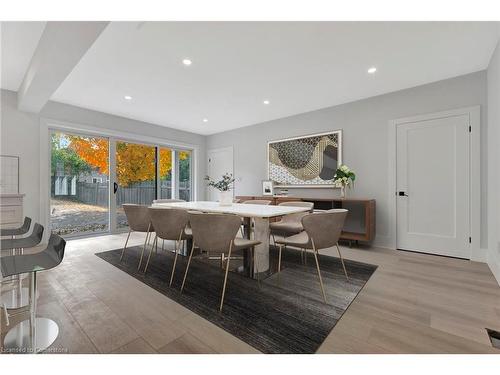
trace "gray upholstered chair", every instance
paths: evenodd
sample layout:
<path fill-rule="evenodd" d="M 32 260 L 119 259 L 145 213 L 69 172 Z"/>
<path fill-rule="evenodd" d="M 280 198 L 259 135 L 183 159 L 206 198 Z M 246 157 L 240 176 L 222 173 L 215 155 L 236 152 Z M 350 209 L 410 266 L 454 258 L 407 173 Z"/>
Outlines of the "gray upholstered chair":
<path fill-rule="evenodd" d="M 283 216 L 279 221 L 270 223 L 270 232 L 273 239 L 273 243 L 276 244 L 275 235 L 286 237 L 302 232 L 304 230 L 301 221 L 304 216 L 308 214 L 308 212 L 302 212 L 300 213 L 292 214 Z M 284 202 L 279 204 L 279 206 L 304 207 L 309 209 L 309 213 L 312 212 L 314 204 L 312 202 L 296 201 L 291 201 L 289 202 Z"/>
<path fill-rule="evenodd" d="M 13 238 L 15 237 L 13 236 L 20 236 L 25 234 L 29 232 L 30 227 L 32 219 L 29 217 L 25 217 L 24 221 L 22 226 L 17 228 L 10 228 L 0 229 L 0 237 L 4 237 L 9 236 Z"/>
<path fill-rule="evenodd" d="M 231 256 L 233 252 L 245 249 L 252 249 L 252 255 L 253 263 L 257 264 L 255 257 L 254 245 L 255 246 L 261 243 L 259 241 L 235 238 L 241 223 L 240 219 L 237 215 L 219 214 L 197 213 L 189 212 L 189 221 L 191 225 L 193 238 L 193 243 L 188 260 L 181 288 L 181 292 L 183 291 L 193 254 L 195 245 L 201 249 L 212 253 L 220 253 L 228 251 L 227 261 L 226 266 L 219 311 L 222 311 Z"/>
<path fill-rule="evenodd" d="M 149 208 L 152 225 L 154 226 L 156 234 L 155 241 L 153 242 L 153 246 L 157 243 L 158 238 L 165 240 L 170 240 L 175 241 L 175 254 L 174 261 L 171 273 L 169 286 L 171 285 L 173 280 L 178 254 L 181 249 L 181 242 L 186 240 L 192 237 L 191 229 L 188 227 L 189 219 L 189 215 L 187 211 L 182 209 L 168 208 Z M 149 253 L 144 272 L 147 271 L 153 249 L 152 247 Z"/>
<path fill-rule="evenodd" d="M 123 249 L 120 258 L 121 262 L 128 243 L 131 232 L 139 232 L 146 233 L 146 236 L 140 259 L 138 266 L 138 269 L 140 269 L 142 262 L 147 243 L 151 233 L 154 232 L 154 228 L 151 223 L 149 207 L 144 205 L 130 204 L 122 204 L 127 220 L 129 226 L 129 230 L 125 245 Z"/>
<path fill-rule="evenodd" d="M 175 203 L 186 202 L 185 200 L 179 199 L 155 199 L 157 200 L 153 200 L 153 204 L 156 203 Z"/>
<path fill-rule="evenodd" d="M 278 273 L 281 271 L 281 265 L 282 247 L 288 245 L 300 248 L 313 250 L 313 254 L 315 259 L 322 295 L 326 304 L 326 296 L 321 275 L 318 258 L 318 250 L 336 246 L 338 251 L 339 256 L 347 280 L 349 280 L 343 259 L 338 244 L 339 239 L 348 211 L 344 209 L 335 209 L 319 213 L 308 214 L 302 218 L 302 224 L 305 230 L 300 233 L 277 241 L 279 248 Z"/>

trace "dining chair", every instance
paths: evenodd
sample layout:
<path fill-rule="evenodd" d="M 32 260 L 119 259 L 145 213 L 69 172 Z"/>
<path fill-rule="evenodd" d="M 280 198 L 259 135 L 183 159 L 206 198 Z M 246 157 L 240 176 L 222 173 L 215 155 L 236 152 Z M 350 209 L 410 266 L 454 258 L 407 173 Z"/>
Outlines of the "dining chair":
<path fill-rule="evenodd" d="M 339 256 L 347 280 L 349 280 L 345 266 L 338 243 L 348 210 L 342 209 L 334 209 L 319 213 L 312 213 L 308 214 L 302 218 L 302 224 L 304 228 L 303 232 L 278 240 L 277 243 L 279 247 L 278 274 L 281 270 L 281 264 L 282 250 L 283 246 L 288 245 L 308 250 L 313 250 L 313 254 L 315 259 L 320 286 L 325 304 L 327 302 L 320 270 L 318 255 L 319 250 L 331 247 L 336 245 Z"/>
<path fill-rule="evenodd" d="M 120 261 L 122 261 L 129 239 L 131 232 L 139 232 L 146 233 L 146 236 L 140 259 L 138 266 L 138 271 L 140 269 L 148 240 L 150 237 L 150 233 L 154 232 L 154 226 L 152 226 L 150 216 L 149 207 L 145 205 L 131 204 L 122 204 L 127 220 L 129 226 L 129 230 L 125 244 L 120 257 Z"/>
<path fill-rule="evenodd" d="M 188 227 L 189 219 L 189 215 L 187 211 L 182 209 L 168 208 L 149 208 L 152 225 L 155 229 L 156 234 L 153 246 L 157 243 L 157 239 L 168 240 L 175 241 L 175 254 L 169 285 L 171 285 L 173 280 L 178 254 L 181 249 L 181 242 L 186 240 L 192 237 L 191 229 Z M 145 266 L 144 273 L 148 272 L 147 271 L 153 249 L 152 247 L 149 253 L 147 262 Z"/>
<path fill-rule="evenodd" d="M 309 211 L 286 215 L 282 217 L 279 221 L 270 223 L 270 233 L 272 237 L 274 245 L 276 244 L 275 235 L 279 235 L 283 237 L 287 237 L 304 231 L 301 220 L 307 214 L 312 212 L 314 203 L 310 202 L 298 201 L 291 201 L 289 202 L 283 202 L 279 204 L 279 206 L 300 207 L 304 207 L 309 209 Z"/>
<path fill-rule="evenodd" d="M 24 221 L 22 226 L 15 228 L 4 228 L 0 229 L 0 237 L 5 237 L 10 236 L 13 240 L 14 236 L 20 236 L 25 234 L 29 232 L 30 227 L 32 219 L 29 217 L 25 217 Z"/>
<path fill-rule="evenodd" d="M 235 238 L 241 223 L 239 216 L 228 214 L 194 213 L 189 213 L 189 220 L 192 230 L 193 242 L 185 272 L 181 288 L 181 293 L 183 291 L 191 262 L 195 246 L 212 253 L 220 253 L 228 251 L 227 260 L 219 310 L 222 311 L 231 257 L 233 252 L 245 249 L 251 249 L 252 253 L 253 265 L 257 266 L 257 261 L 255 257 L 255 246 L 261 243 L 260 241 L 237 238 Z"/>

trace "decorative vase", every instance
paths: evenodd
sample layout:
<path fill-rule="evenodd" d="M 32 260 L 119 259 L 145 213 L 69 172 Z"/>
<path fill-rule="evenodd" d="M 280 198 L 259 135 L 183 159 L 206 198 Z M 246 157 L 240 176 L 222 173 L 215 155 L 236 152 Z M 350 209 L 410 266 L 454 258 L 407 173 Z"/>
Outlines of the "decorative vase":
<path fill-rule="evenodd" d="M 346 198 L 346 187 L 347 186 L 343 185 L 341 187 L 341 198 L 344 199 Z"/>
<path fill-rule="evenodd" d="M 233 196 L 231 191 L 229 190 L 225 191 L 220 191 L 219 196 L 219 205 L 222 206 L 231 206 L 233 202 Z"/>

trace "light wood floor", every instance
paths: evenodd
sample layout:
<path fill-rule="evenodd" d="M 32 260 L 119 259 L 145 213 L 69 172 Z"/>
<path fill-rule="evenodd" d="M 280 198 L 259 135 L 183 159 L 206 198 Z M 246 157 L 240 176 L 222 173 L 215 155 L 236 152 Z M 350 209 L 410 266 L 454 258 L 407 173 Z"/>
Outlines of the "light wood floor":
<path fill-rule="evenodd" d="M 500 353 L 491 347 L 485 328 L 500 330 L 500 289 L 486 264 L 420 254 L 371 248 L 351 249 L 344 247 L 342 252 L 346 258 L 379 265 L 377 270 L 319 349 L 318 353 Z M 39 274 L 39 314 L 54 318 L 61 327 L 60 336 L 54 346 L 73 353 L 257 353 L 255 349 L 97 257 L 93 253 L 123 246 L 125 235 L 112 235 L 68 241 L 65 260 L 57 269 Z M 131 245 L 143 243 L 143 235 L 132 234 Z"/>

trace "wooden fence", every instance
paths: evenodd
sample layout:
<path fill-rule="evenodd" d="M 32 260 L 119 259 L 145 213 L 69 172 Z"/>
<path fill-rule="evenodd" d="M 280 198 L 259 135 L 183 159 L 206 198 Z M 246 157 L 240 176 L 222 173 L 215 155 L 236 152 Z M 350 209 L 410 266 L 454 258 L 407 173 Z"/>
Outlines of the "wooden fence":
<path fill-rule="evenodd" d="M 76 195 L 57 195 L 56 198 L 71 198 L 83 203 L 104 207 L 108 207 L 108 183 L 98 183 L 76 182 Z M 120 187 L 116 194 L 118 206 L 124 203 L 149 204 L 155 199 L 155 187 L 154 182 L 144 182 L 126 187 Z M 181 181 L 179 185 L 179 199 L 190 200 L 190 185 L 189 181 Z M 161 186 L 161 191 L 158 196 L 164 198 L 171 198 L 171 181 L 162 181 Z M 54 187 L 51 194 L 54 196 Z"/>

